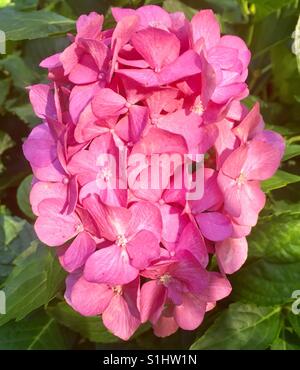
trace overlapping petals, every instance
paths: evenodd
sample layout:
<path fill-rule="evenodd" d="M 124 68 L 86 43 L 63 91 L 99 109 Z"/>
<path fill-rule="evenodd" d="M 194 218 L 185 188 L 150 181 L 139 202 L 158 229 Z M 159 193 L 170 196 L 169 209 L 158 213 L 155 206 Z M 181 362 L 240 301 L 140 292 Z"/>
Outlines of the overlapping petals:
<path fill-rule="evenodd" d="M 207 311 L 213 308 L 217 302 L 230 294 L 231 287 L 226 275 L 238 271 L 246 260 L 248 247 L 246 238 L 257 221 L 266 199 L 260 183 L 274 175 L 284 151 L 284 143 L 280 135 L 266 129 L 257 104 L 249 111 L 240 101 L 249 94 L 246 82 L 251 54 L 244 42 L 236 36 L 222 35 L 218 21 L 211 10 L 202 10 L 189 22 L 182 12 L 170 14 L 158 6 L 150 5 L 135 10 L 116 8 L 111 10 L 117 24 L 113 29 L 103 30 L 103 16 L 95 13 L 81 16 L 77 22 L 77 32 L 66 49 L 42 61 L 41 67 L 48 69 L 49 83 L 29 87 L 29 97 L 36 115 L 41 119 L 41 123 L 33 129 L 23 146 L 25 156 L 31 165 L 34 176 L 30 198 L 33 211 L 36 216 L 35 230 L 40 240 L 51 247 L 56 247 L 59 261 L 67 273 L 65 300 L 83 316 L 100 316 L 108 330 L 127 341 L 143 323 L 150 321 L 157 336 L 169 336 L 178 329 L 194 330 L 201 324 Z M 211 271 L 210 262 L 215 255 L 219 271 Z"/>

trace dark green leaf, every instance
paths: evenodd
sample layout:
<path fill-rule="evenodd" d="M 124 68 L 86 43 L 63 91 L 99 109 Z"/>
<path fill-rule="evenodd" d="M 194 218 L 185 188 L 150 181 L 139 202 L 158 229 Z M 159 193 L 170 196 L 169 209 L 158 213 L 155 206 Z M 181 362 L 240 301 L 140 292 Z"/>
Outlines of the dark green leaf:
<path fill-rule="evenodd" d="M 11 79 L 8 78 L 0 80 L 0 107 L 4 103 L 8 94 L 10 85 L 10 80 Z"/>
<path fill-rule="evenodd" d="M 18 322 L 10 322 L 1 327 L 0 328 L 0 348 L 3 350 L 46 350 L 57 350 L 70 349 L 70 346 L 60 327 L 56 321 L 43 312 L 38 312 Z"/>
<path fill-rule="evenodd" d="M 299 338 L 300 338 L 300 314 L 297 314 L 297 315 L 292 312 L 291 311 L 288 315 L 288 319 L 290 323 L 291 324 L 293 329 Z M 300 341 L 299 342 L 300 344 Z"/>
<path fill-rule="evenodd" d="M 273 350 L 300 350 L 300 343 L 299 339 L 295 335 L 284 328 L 283 329 L 279 337 L 272 343 L 271 348 Z"/>
<path fill-rule="evenodd" d="M 48 311 L 50 315 L 63 325 L 74 331 L 80 333 L 84 337 L 88 339 L 93 342 L 110 343 L 118 341 L 119 339 L 112 335 L 107 330 L 103 325 L 100 317 L 85 317 L 76 312 L 65 302 L 62 302 L 57 305 L 53 307 L 48 307 Z"/>
<path fill-rule="evenodd" d="M 252 304 L 233 303 L 216 319 L 214 324 L 207 330 L 205 334 L 194 343 L 191 348 L 195 350 L 212 349 L 265 349 L 273 342 L 277 335 L 280 327 L 280 307 L 258 307 Z"/>
<path fill-rule="evenodd" d="M 17 191 L 17 200 L 19 207 L 22 211 L 24 214 L 30 218 L 34 219 L 35 217 L 31 209 L 31 206 L 29 200 L 29 196 L 31 187 L 32 179 L 32 175 L 29 175 L 22 181 Z"/>
<path fill-rule="evenodd" d="M 44 10 L 28 12 L 22 12 L 12 8 L 5 8 L 0 10 L 0 19 L 1 29 L 5 32 L 7 40 L 21 40 L 41 38 L 62 33 L 66 33 L 74 28 L 74 21 L 55 13 Z"/>
<path fill-rule="evenodd" d="M 17 116 L 31 127 L 33 127 L 39 123 L 40 123 L 40 118 L 36 117 L 33 111 L 32 107 L 30 103 L 19 105 L 16 99 L 11 99 L 7 101 L 6 100 L 5 108 L 11 113 L 16 115 Z"/>
<path fill-rule="evenodd" d="M 0 68 L 8 72 L 11 76 L 14 86 L 23 90 L 26 87 L 30 85 L 35 81 L 36 77 L 33 73 L 31 69 L 25 64 L 22 58 L 14 54 L 15 55 L 10 55 L 4 59 L 0 60 Z"/>
<path fill-rule="evenodd" d="M 283 264 L 273 263 L 266 260 L 260 259 L 246 266 L 234 275 L 231 279 L 233 286 L 232 298 L 236 300 L 241 300 L 245 302 L 252 302 L 258 305 L 269 306 L 279 304 L 283 304 L 287 302 L 291 299 L 291 293 L 295 290 L 299 289 L 300 273 L 300 260 L 293 263 L 285 263 Z"/>
<path fill-rule="evenodd" d="M 13 319 L 20 320 L 36 309 L 48 303 L 57 293 L 63 282 L 65 275 L 60 266 L 57 260 L 57 256 L 48 247 L 40 246 L 37 242 L 33 242 L 31 246 L 22 253 L 15 261 L 15 266 L 4 284 L 4 292 L 6 293 L 7 305 L 7 314 L 0 317 L 0 326 Z"/>

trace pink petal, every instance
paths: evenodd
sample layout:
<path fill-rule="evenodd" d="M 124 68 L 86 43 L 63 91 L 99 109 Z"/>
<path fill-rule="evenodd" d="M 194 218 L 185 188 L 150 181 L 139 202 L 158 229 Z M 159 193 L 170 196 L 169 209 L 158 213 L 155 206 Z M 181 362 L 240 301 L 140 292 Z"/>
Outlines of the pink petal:
<path fill-rule="evenodd" d="M 78 19 L 76 23 L 77 33 L 77 37 L 80 37 L 88 39 L 97 39 L 101 37 L 101 31 L 104 20 L 104 16 L 96 13 L 97 12 L 91 12 L 90 14 L 86 15 L 81 15 Z"/>
<path fill-rule="evenodd" d="M 183 300 L 182 304 L 174 307 L 174 318 L 179 327 L 185 330 L 195 330 L 203 321 L 206 310 L 206 302 L 201 300 L 196 296 L 188 294 L 183 295 Z"/>
<path fill-rule="evenodd" d="M 194 43 L 199 39 L 203 38 L 205 43 L 206 48 L 209 49 L 217 45 L 220 39 L 220 27 L 218 22 L 212 10 L 202 10 L 193 17 L 191 22 L 193 39 Z"/>
<path fill-rule="evenodd" d="M 178 326 L 174 318 L 170 316 L 166 316 L 162 315 L 155 325 L 153 326 L 154 332 L 155 335 L 159 337 L 164 337 L 162 338 L 169 336 L 173 334 L 177 331 L 178 327 Z"/>
<path fill-rule="evenodd" d="M 172 63 L 164 67 L 159 74 L 159 80 L 160 84 L 169 84 L 171 83 L 187 77 L 196 75 L 200 73 L 202 69 L 200 56 L 192 50 L 188 50 L 182 54 Z M 147 86 L 156 86 L 152 81 Z"/>
<path fill-rule="evenodd" d="M 158 281 L 155 280 L 144 283 L 141 289 L 140 304 L 141 320 L 143 323 L 149 320 L 153 323 L 157 322 L 163 310 L 166 299 L 166 295 L 167 291 L 163 284 L 160 284 Z"/>
<path fill-rule="evenodd" d="M 102 203 L 97 197 L 93 196 L 88 196 L 83 202 L 85 207 L 93 217 L 97 225 L 102 236 L 111 241 L 115 241 L 118 235 L 125 235 L 127 230 L 129 221 L 131 217 L 131 213 L 127 208 L 109 206 Z"/>
<path fill-rule="evenodd" d="M 126 294 L 126 290 L 129 285 L 122 288 L 125 290 L 125 293 L 123 295 L 115 294 L 111 301 L 109 305 L 104 312 L 102 316 L 103 323 L 107 328 L 110 331 L 115 335 L 119 337 L 124 340 L 128 340 L 134 333 L 140 325 L 140 319 L 139 314 L 136 303 L 137 297 L 137 292 L 134 296 L 131 292 L 131 294 Z M 135 280 L 131 285 L 136 284 Z"/>
<path fill-rule="evenodd" d="M 230 221 L 227 217 L 222 214 L 218 212 L 209 212 L 205 213 L 197 214 L 196 219 L 200 229 L 205 238 L 214 241 L 220 241 L 229 238 L 232 234 L 232 226 Z"/>
<path fill-rule="evenodd" d="M 159 241 L 153 233 L 146 230 L 142 230 L 137 233 L 127 244 L 126 249 L 129 255 L 132 266 L 140 270 L 144 269 L 149 266 L 152 261 L 159 258 L 160 254 Z"/>
<path fill-rule="evenodd" d="M 139 16 L 140 20 L 140 28 L 157 27 L 157 28 L 166 29 L 170 28 L 172 24 L 171 19 L 169 13 L 162 8 L 158 6 L 154 5 L 147 5 L 141 7 L 137 9 L 136 14 Z"/>
<path fill-rule="evenodd" d="M 65 270 L 71 273 L 78 269 L 80 267 L 84 265 L 87 259 L 96 249 L 96 243 L 87 232 L 83 232 L 78 234 L 78 235 L 75 239 L 67 249 L 63 256 L 61 257 L 61 261 Z"/>
<path fill-rule="evenodd" d="M 64 205 L 62 202 L 57 199 L 46 199 L 39 204 L 38 210 L 40 215 L 36 221 L 34 228 L 40 240 L 49 246 L 58 246 L 63 244 L 67 241 L 76 236 L 82 228 L 82 224 L 78 217 L 74 213 L 69 215 L 62 214 L 60 213 Z"/>
<path fill-rule="evenodd" d="M 215 302 L 219 300 L 223 299 L 228 296 L 231 292 L 232 289 L 229 280 L 228 280 L 219 273 L 215 272 L 209 272 L 209 282 L 205 291 L 202 293 L 203 299 L 205 299 L 209 302 Z"/>
<path fill-rule="evenodd" d="M 108 247 L 103 248 L 97 251 L 90 256 L 86 262 L 84 270 L 84 274 L 85 278 L 89 281 L 101 283 L 106 283 L 112 285 L 126 284 L 134 280 L 138 275 L 139 271 L 135 267 L 131 266 L 127 252 L 119 246 L 114 244 Z"/>
<path fill-rule="evenodd" d="M 71 71 L 69 75 L 69 79 L 72 83 L 77 84 L 87 84 L 95 82 L 98 80 L 98 76 L 99 72 L 96 64 L 93 58 L 88 54 L 84 54 L 84 55 L 80 57 L 78 62 Z"/>
<path fill-rule="evenodd" d="M 118 116 L 127 112 L 129 110 L 126 106 L 126 99 L 112 90 L 107 88 L 103 88 L 95 95 L 92 101 L 92 109 L 94 113 L 98 118 L 103 119 L 115 116 Z"/>
<path fill-rule="evenodd" d="M 161 236 L 162 226 L 162 220 L 160 212 L 158 208 L 154 205 L 149 202 L 140 201 L 135 203 L 130 207 L 131 217 L 128 227 L 126 235 L 130 236 L 140 231 L 145 230 L 149 231 L 154 234 L 157 240 L 160 240 Z"/>
<path fill-rule="evenodd" d="M 247 158 L 243 166 L 242 171 L 247 177 L 247 179 L 252 180 L 265 180 L 273 176 L 279 166 L 281 158 L 281 151 L 277 150 L 277 148 L 271 145 L 266 142 L 254 141 L 249 143 L 249 149 Z"/>
<path fill-rule="evenodd" d="M 74 285 L 71 292 L 71 304 L 74 309 L 84 316 L 95 316 L 103 313 L 103 312 L 108 306 L 113 297 L 113 293 L 112 289 L 105 284 L 100 284 L 88 282 L 84 277 L 80 277 L 78 281 Z"/>
<path fill-rule="evenodd" d="M 156 28 L 150 27 L 146 29 L 141 31 L 140 31 L 133 35 L 132 39 L 132 43 L 134 47 L 142 56 L 156 72 L 160 72 L 161 68 L 173 62 L 179 55 L 180 47 L 180 43 L 176 36 L 166 31 Z"/>
<path fill-rule="evenodd" d="M 176 251 L 185 250 L 189 251 L 200 263 L 204 267 L 206 267 L 208 263 L 208 255 L 206 246 L 202 236 L 200 232 L 196 226 L 190 221 L 185 227 L 181 234 L 181 235 L 176 247 Z"/>
<path fill-rule="evenodd" d="M 239 239 L 228 239 L 216 244 L 216 253 L 218 264 L 222 270 L 226 274 L 231 274 L 239 270 L 245 262 L 247 258 L 248 246 L 246 238 L 241 238 Z"/>
<path fill-rule="evenodd" d="M 45 182 L 40 181 L 36 183 L 35 183 L 32 188 L 30 194 L 30 203 L 33 211 L 35 215 L 39 216 L 38 208 L 39 204 L 45 199 L 55 199 L 59 198 L 63 200 L 63 202 L 65 202 L 67 198 L 67 187 L 63 183 L 59 183 Z"/>
<path fill-rule="evenodd" d="M 26 158 L 32 165 L 39 167 L 44 167 L 48 165 L 53 162 L 57 157 L 56 143 L 49 129 L 48 125 L 42 124 L 37 126 L 33 129 L 23 145 L 23 151 Z"/>
<path fill-rule="evenodd" d="M 56 111 L 54 99 L 54 94 L 50 86 L 43 84 L 38 84 L 29 87 L 29 98 L 35 113 L 38 117 L 43 118 L 50 117 L 56 119 Z"/>
<path fill-rule="evenodd" d="M 180 153 L 184 154 L 188 152 L 187 151 L 186 143 L 182 136 L 168 132 L 168 131 L 153 127 L 151 127 L 147 134 L 134 146 L 132 150 L 132 154 L 137 153 L 142 153 L 146 155 L 150 155 L 154 153 L 172 153 L 172 152 L 180 154 Z"/>

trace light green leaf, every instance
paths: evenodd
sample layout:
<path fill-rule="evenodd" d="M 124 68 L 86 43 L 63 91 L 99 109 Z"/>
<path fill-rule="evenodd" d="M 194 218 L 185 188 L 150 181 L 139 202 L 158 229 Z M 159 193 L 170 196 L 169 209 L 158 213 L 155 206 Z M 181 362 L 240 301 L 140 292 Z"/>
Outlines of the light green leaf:
<path fill-rule="evenodd" d="M 191 7 L 178 0 L 165 0 L 163 4 L 164 9 L 168 11 L 169 12 L 175 12 L 179 11 L 184 13 L 188 18 L 192 18 L 198 11 L 198 10 Z"/>
<path fill-rule="evenodd" d="M 6 294 L 7 304 L 6 315 L 0 316 L 0 326 L 13 319 L 20 320 L 36 309 L 48 303 L 55 296 L 62 285 L 65 275 L 60 266 L 56 256 L 50 248 L 39 245 L 38 242 L 33 242 L 31 246 L 20 255 L 15 261 L 15 266 L 4 284 L 3 290 Z"/>
<path fill-rule="evenodd" d="M 232 298 L 236 300 L 240 300 L 244 302 L 251 302 L 258 305 L 269 306 L 280 304 L 284 304 L 290 301 L 291 293 L 295 290 L 299 289 L 300 273 L 300 261 L 296 261 L 293 263 L 286 263 L 282 264 L 270 262 L 266 260 L 260 259 L 244 267 L 231 278 L 233 289 Z"/>
<path fill-rule="evenodd" d="M 80 333 L 84 337 L 88 339 L 93 342 L 108 343 L 116 342 L 120 339 L 109 333 L 103 325 L 100 317 L 85 317 L 76 312 L 65 302 L 62 302 L 57 305 L 53 307 L 48 307 L 47 312 L 59 322 L 63 325 L 74 331 Z"/>
<path fill-rule="evenodd" d="M 283 159 L 285 161 L 300 155 L 300 145 L 298 144 L 289 144 L 291 145 L 287 145 L 286 148 L 285 153 Z"/>
<path fill-rule="evenodd" d="M 280 307 L 258 307 L 252 304 L 233 303 L 219 316 L 211 327 L 192 345 L 191 349 L 195 350 L 212 349 L 265 349 L 273 342 L 277 335 L 280 327 Z"/>
<path fill-rule="evenodd" d="M 22 12 L 12 8 L 0 9 L 0 19 L 1 29 L 5 32 L 7 40 L 15 40 L 13 41 L 21 40 L 41 38 L 68 32 L 74 28 L 74 21 L 58 14 L 45 10 L 26 12 Z"/>
<path fill-rule="evenodd" d="M 255 4 L 255 20 L 259 21 L 261 20 L 270 14 L 279 10 L 288 5 L 295 4 L 295 0 L 250 0 L 249 3 L 254 4 Z"/>
<path fill-rule="evenodd" d="M 30 218 L 34 219 L 35 217 L 32 211 L 31 206 L 29 200 L 29 196 L 31 188 L 32 179 L 33 175 L 29 175 L 22 181 L 18 188 L 17 193 L 17 200 L 19 208 L 21 209 L 24 214 Z"/>
<path fill-rule="evenodd" d="M 273 216 L 261 221 L 252 231 L 251 235 L 248 237 L 249 251 L 249 260 L 253 260 L 258 258 L 262 258 L 271 262 L 278 263 L 287 263 L 300 262 L 300 207 L 298 203 L 295 208 L 298 213 L 293 214 L 291 213 L 283 213 L 278 216 Z"/>
<path fill-rule="evenodd" d="M 10 322 L 1 327 L 0 328 L 0 348 L 3 350 L 59 350 L 70 349 L 70 346 L 66 337 L 56 321 L 43 312 L 37 312 L 30 316 L 19 322 Z"/>
<path fill-rule="evenodd" d="M 290 184 L 296 183 L 300 181 L 300 176 L 296 175 L 280 170 L 278 170 L 275 175 L 271 178 L 267 180 L 262 182 L 262 188 L 264 192 L 269 192 L 272 190 L 282 188 Z"/>

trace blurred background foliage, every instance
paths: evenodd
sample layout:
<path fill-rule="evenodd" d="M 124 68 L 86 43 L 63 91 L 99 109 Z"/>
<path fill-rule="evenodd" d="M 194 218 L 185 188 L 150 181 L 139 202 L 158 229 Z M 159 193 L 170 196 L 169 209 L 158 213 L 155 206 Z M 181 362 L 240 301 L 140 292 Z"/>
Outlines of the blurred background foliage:
<path fill-rule="evenodd" d="M 291 309 L 296 296 L 292 297 L 292 292 L 300 288 L 300 109 L 300 40 L 299 1 L 290 0 L 86 0 L 0 0 L 0 29 L 7 34 L 6 54 L 0 56 L 0 288 L 7 293 L 7 315 L 0 315 L 0 349 L 89 349 L 93 348 L 184 349 L 190 348 L 197 349 L 217 348 L 234 349 L 300 349 L 300 316 L 293 314 Z M 25 87 L 46 80 L 45 72 L 37 66 L 43 58 L 61 50 L 68 44 L 65 33 L 74 31 L 76 18 L 81 14 L 95 11 L 106 14 L 106 26 L 114 25 L 110 10 L 110 6 L 137 7 L 146 4 L 157 4 L 172 12 L 183 11 L 190 18 L 200 9 L 211 8 L 217 13 L 224 33 L 237 34 L 246 41 L 253 55 L 248 81 L 251 93 L 244 103 L 250 106 L 259 101 L 267 126 L 281 133 L 286 138 L 287 148 L 281 168 L 275 176 L 264 183 L 264 189 L 268 194 L 268 202 L 257 226 L 249 239 L 249 257 L 245 266 L 231 278 L 234 293 L 208 314 L 202 326 L 194 332 L 181 331 L 166 339 L 155 338 L 148 325 L 141 327 L 132 340 L 126 343 L 120 341 L 105 330 L 98 318 L 82 318 L 63 302 L 64 275 L 52 251 L 37 241 L 32 228 L 33 217 L 28 201 L 28 193 L 31 180 L 29 167 L 22 154 L 21 145 L 31 128 L 38 123 L 29 104 Z"/>

